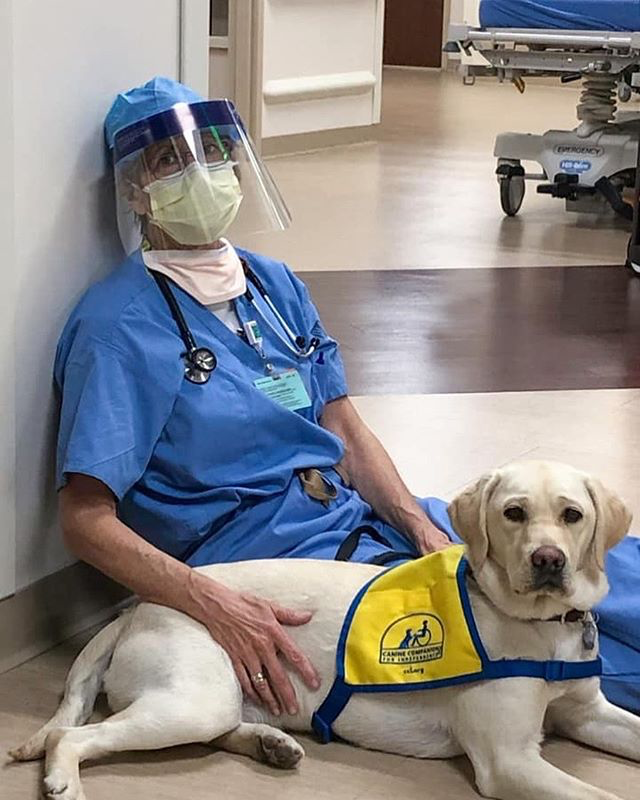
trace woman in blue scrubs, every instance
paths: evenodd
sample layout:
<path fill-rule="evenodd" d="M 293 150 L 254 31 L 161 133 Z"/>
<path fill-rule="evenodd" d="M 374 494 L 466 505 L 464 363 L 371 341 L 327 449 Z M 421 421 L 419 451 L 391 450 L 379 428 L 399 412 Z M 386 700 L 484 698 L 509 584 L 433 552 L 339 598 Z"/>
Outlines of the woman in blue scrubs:
<path fill-rule="evenodd" d="M 201 621 L 228 651 L 246 695 L 265 702 L 275 714 L 282 707 L 295 714 L 296 698 L 280 659 L 295 667 L 310 686 L 317 686 L 316 672 L 282 626 L 304 624 L 310 616 L 228 589 L 191 570 L 194 566 L 216 562 L 277 557 L 335 558 L 344 542 L 356 560 L 369 561 L 392 551 L 412 557 L 450 544 L 407 490 L 385 450 L 360 419 L 349 399 L 338 346 L 325 332 L 304 284 L 283 264 L 233 247 L 223 236 L 233 223 L 233 232 L 285 226 L 288 212 L 230 103 L 207 102 L 179 83 L 159 78 L 117 97 L 106 121 L 106 137 L 114 162 L 120 234 L 128 257 L 109 277 L 89 289 L 72 313 L 59 342 L 54 375 L 62 397 L 57 466 L 63 530 L 68 547 L 79 556 L 147 600 L 174 607 Z"/>

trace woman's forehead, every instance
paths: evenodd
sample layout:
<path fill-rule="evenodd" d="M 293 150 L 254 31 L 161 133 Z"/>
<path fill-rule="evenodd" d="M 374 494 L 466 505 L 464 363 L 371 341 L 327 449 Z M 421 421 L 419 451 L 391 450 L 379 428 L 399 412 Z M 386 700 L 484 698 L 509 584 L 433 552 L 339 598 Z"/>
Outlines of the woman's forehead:
<path fill-rule="evenodd" d="M 151 156 L 156 153 L 164 151 L 168 148 L 188 149 L 193 150 L 196 142 L 211 143 L 217 144 L 223 140 L 226 145 L 228 141 L 224 134 L 215 132 L 210 128 L 200 129 L 195 132 L 188 131 L 153 143 L 144 149 L 145 154 Z"/>
<path fill-rule="evenodd" d="M 151 158 L 157 154 L 166 152 L 168 150 L 181 150 L 179 151 L 193 150 L 194 146 L 194 141 L 193 136 L 187 138 L 184 134 L 180 134 L 154 143 L 145 148 L 144 153 L 146 157 Z M 205 135 L 199 137 L 204 141 Z M 207 134 L 211 139 L 211 133 Z"/>

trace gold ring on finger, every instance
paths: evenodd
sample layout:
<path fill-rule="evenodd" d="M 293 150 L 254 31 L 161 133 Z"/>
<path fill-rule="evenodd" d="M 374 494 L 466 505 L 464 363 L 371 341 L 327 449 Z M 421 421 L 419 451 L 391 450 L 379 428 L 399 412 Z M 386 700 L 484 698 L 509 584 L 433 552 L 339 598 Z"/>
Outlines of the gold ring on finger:
<path fill-rule="evenodd" d="M 256 686 L 261 687 L 266 684 L 266 678 L 262 672 L 258 672 L 251 676 L 252 681 Z"/>

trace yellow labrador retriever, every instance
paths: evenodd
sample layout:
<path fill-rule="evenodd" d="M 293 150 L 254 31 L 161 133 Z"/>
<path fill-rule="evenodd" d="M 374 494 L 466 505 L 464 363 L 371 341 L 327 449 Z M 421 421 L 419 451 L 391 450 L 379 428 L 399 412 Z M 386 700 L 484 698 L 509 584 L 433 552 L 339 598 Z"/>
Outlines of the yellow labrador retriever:
<path fill-rule="evenodd" d="M 46 756 L 44 793 L 53 800 L 84 799 L 78 764 L 117 751 L 153 749 L 193 742 L 213 742 L 215 746 L 284 767 L 294 767 L 305 753 L 295 739 L 281 730 L 308 732 L 313 712 L 321 699 L 292 675 L 302 708 L 298 716 L 276 718 L 244 701 L 227 654 L 199 623 L 171 609 L 144 602 L 103 629 L 84 649 L 69 672 L 63 701 L 54 717 L 28 742 L 11 753 L 17 761 Z M 586 654 L 583 622 L 549 619 L 595 606 L 608 590 L 603 567 L 605 551 L 626 535 L 631 516 L 619 498 L 588 476 L 560 463 L 517 463 L 487 475 L 457 497 L 449 507 L 453 523 L 466 544 L 471 569 L 467 587 L 479 631 L 491 658 L 580 661 L 592 659 L 598 643 Z M 421 758 L 446 758 L 466 753 L 473 765 L 479 793 L 503 800 L 617 800 L 612 794 L 586 784 L 549 764 L 539 753 L 544 729 L 629 759 L 640 760 L 640 719 L 606 702 L 596 678 L 550 683 L 540 679 L 512 677 L 410 693 L 356 694 L 335 723 L 336 734 L 356 745 Z M 325 689 L 331 685 L 335 668 L 335 649 L 344 615 L 359 588 L 381 568 L 366 565 L 332 562 L 281 560 L 204 567 L 203 571 L 228 585 L 276 600 L 283 605 L 315 610 L 311 623 L 290 632 L 319 668 Z M 102 723 L 85 725 L 99 691 L 104 690 L 114 714 Z"/>

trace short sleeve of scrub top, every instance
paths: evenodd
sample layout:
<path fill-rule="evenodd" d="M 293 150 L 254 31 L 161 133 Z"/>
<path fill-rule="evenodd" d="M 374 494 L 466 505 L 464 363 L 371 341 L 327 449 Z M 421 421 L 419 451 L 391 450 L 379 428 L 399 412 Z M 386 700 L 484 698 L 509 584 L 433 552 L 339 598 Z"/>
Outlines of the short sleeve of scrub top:
<path fill-rule="evenodd" d="M 57 452 L 57 489 L 67 484 L 69 474 L 78 473 L 97 478 L 109 487 L 119 501 L 144 473 L 156 443 L 170 414 L 181 378 L 180 370 L 170 369 L 161 381 L 156 371 L 163 368 L 161 363 L 155 363 L 154 353 L 127 353 L 107 343 L 78 337 L 62 375 L 56 375 L 58 382 L 63 386 Z M 166 360 L 172 365 L 181 363 L 173 352 Z"/>

